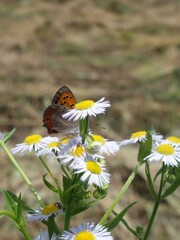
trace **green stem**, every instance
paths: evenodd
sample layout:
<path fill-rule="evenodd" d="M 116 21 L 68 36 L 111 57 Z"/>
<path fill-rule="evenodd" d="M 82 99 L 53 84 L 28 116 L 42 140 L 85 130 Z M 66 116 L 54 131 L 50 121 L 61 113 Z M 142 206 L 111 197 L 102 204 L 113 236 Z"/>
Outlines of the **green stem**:
<path fill-rule="evenodd" d="M 70 195 L 67 210 L 66 208 L 65 214 L 64 229 L 64 230 L 68 231 L 70 226 L 71 216 L 71 205 L 74 200 L 73 198 L 74 192 L 74 188 L 70 193 Z M 78 176 L 76 173 L 74 176 L 73 174 L 72 185 L 73 187 L 76 183 L 77 181 L 78 183 Z"/>
<path fill-rule="evenodd" d="M 20 228 L 22 229 L 20 230 L 24 236 L 26 240 L 32 240 L 32 239 L 28 233 L 24 228 Z"/>
<path fill-rule="evenodd" d="M 155 218 L 155 217 L 157 213 L 158 208 L 161 202 L 161 197 L 163 185 L 164 175 L 164 170 L 165 168 L 163 164 L 163 167 L 161 177 L 160 185 L 158 194 L 157 199 L 155 202 L 155 204 L 150 218 L 145 234 L 143 240 L 147 240 L 149 236 L 151 228 L 154 222 Z"/>
<path fill-rule="evenodd" d="M 99 224 L 102 225 L 106 222 L 107 219 L 110 215 L 114 209 L 115 207 L 118 203 L 126 191 L 136 175 L 138 170 L 141 165 L 138 161 L 137 164 L 134 169 L 130 176 L 129 177 L 120 191 L 115 199 L 106 212 L 100 221 Z"/>
<path fill-rule="evenodd" d="M 59 184 L 57 180 L 52 173 L 50 169 L 45 162 L 42 157 L 39 157 L 40 160 L 43 165 L 53 180 L 56 185 L 58 189 L 60 200 L 61 198 L 62 191 Z"/>
<path fill-rule="evenodd" d="M 70 202 L 68 209 L 66 209 L 65 219 L 64 226 L 64 230 L 68 231 L 70 226 L 71 217 L 70 212 L 70 207 L 71 203 Z"/>
<path fill-rule="evenodd" d="M 4 215 L 14 220 L 15 222 L 16 219 L 14 215 L 10 212 L 6 210 L 0 210 L 0 216 L 3 216 Z"/>
<path fill-rule="evenodd" d="M 156 194 L 153 183 L 149 167 L 149 162 L 148 164 L 146 160 L 145 166 L 146 164 L 145 169 L 145 170 L 148 182 L 149 187 L 151 194 L 154 199 L 155 201 L 157 197 Z"/>
<path fill-rule="evenodd" d="M 32 239 L 24 227 L 23 227 L 16 222 L 16 217 L 10 212 L 5 210 L 1 210 L 3 211 L 0 211 L 0 216 L 4 216 L 3 215 L 8 217 L 14 221 L 19 230 L 24 236 L 26 240 L 32 240 Z"/>
<path fill-rule="evenodd" d="M 51 239 L 53 234 L 53 233 L 60 234 L 61 234 L 61 233 L 54 219 L 54 217 L 50 217 L 46 225 L 47 225 L 48 229 L 49 239 Z"/>
<path fill-rule="evenodd" d="M 87 136 L 88 132 L 89 120 L 88 115 L 85 119 L 81 119 L 80 122 L 80 134 L 82 138 L 82 143 L 84 144 L 86 136 Z"/>
<path fill-rule="evenodd" d="M 63 165 L 59 165 L 61 166 L 61 169 L 65 175 L 68 179 L 71 179 Z"/>
<path fill-rule="evenodd" d="M 152 214 L 151 213 L 151 217 L 145 233 L 143 240 L 149 239 L 148 238 L 149 234 L 153 223 L 158 209 L 160 202 L 157 200 L 155 203 Z"/>
<path fill-rule="evenodd" d="M 37 200 L 39 202 L 40 206 L 44 207 L 44 204 L 41 198 L 37 192 L 35 190 L 31 182 L 24 172 L 15 159 L 9 150 L 6 146 L 3 141 L 0 141 L 0 145 L 7 155 L 13 164 L 24 180 L 27 184 Z"/>

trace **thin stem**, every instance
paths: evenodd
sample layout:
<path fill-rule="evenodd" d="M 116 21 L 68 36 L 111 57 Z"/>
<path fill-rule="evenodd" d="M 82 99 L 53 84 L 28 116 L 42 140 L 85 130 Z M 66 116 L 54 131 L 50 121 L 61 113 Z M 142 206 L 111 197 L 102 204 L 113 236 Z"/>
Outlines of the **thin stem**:
<path fill-rule="evenodd" d="M 20 225 L 16 222 L 16 217 L 10 212 L 5 210 L 1 210 L 3 211 L 0 211 L 0 216 L 4 216 L 3 215 L 8 217 L 12 219 L 15 223 L 21 233 L 24 235 L 25 239 L 30 240 L 32 239 L 28 233 L 27 232 L 25 228 Z"/>
<path fill-rule="evenodd" d="M 50 217 L 48 220 L 47 225 L 48 229 L 49 239 L 51 239 L 53 234 L 53 233 L 60 234 L 61 234 L 61 232 L 56 223 L 54 219 L 54 217 Z"/>
<path fill-rule="evenodd" d="M 89 120 L 88 116 L 85 118 L 80 120 L 80 134 L 82 138 L 82 143 L 84 144 L 86 136 L 87 136 L 88 132 Z"/>
<path fill-rule="evenodd" d="M 143 240 L 149 239 L 148 238 L 149 234 L 153 223 L 158 209 L 160 203 L 157 199 L 156 201 L 153 209 L 153 212 L 152 212 L 150 220 L 145 233 Z"/>
<path fill-rule="evenodd" d="M 133 171 L 127 180 L 124 185 L 121 189 L 117 196 L 106 212 L 100 221 L 99 224 L 102 225 L 106 222 L 107 219 L 110 215 L 114 209 L 115 207 L 118 203 L 126 191 L 136 175 L 138 170 L 141 165 L 138 161 L 137 164 L 134 169 Z"/>
<path fill-rule="evenodd" d="M 61 195 L 62 191 L 59 184 L 57 180 L 52 173 L 50 169 L 45 162 L 42 157 L 39 157 L 40 160 L 43 165 L 53 180 L 56 185 L 57 186 L 60 197 L 61 200 Z"/>
<path fill-rule="evenodd" d="M 68 231 L 70 226 L 70 222 L 71 218 L 70 211 L 71 199 L 70 202 L 68 209 L 66 209 L 65 219 L 64 226 L 64 230 Z"/>
<path fill-rule="evenodd" d="M 61 168 L 65 175 L 68 179 L 72 179 L 71 178 L 68 174 L 66 170 L 62 164 L 61 167 Z"/>
<path fill-rule="evenodd" d="M 149 167 L 149 163 L 146 162 L 145 164 L 146 166 L 145 165 L 145 170 L 147 178 L 150 191 L 152 196 L 153 196 L 154 200 L 156 200 L 157 196 L 155 195 L 157 195 L 155 191 L 151 175 Z"/>
<path fill-rule="evenodd" d="M 6 146 L 3 141 L 0 141 L 0 144 L 3 149 L 15 167 L 22 177 L 23 179 L 27 184 L 37 200 L 39 202 L 40 206 L 44 207 L 44 205 L 43 201 L 39 195 L 35 190 L 31 182 L 24 172 L 15 159 L 9 150 Z"/>
<path fill-rule="evenodd" d="M 65 212 L 65 217 L 64 226 L 64 230 L 68 231 L 70 226 L 71 216 L 71 205 L 74 199 L 73 200 L 74 189 L 73 189 L 70 194 L 68 207 L 67 208 Z M 77 181 L 78 183 L 78 176 L 76 173 L 74 176 L 73 174 L 72 185 L 72 186 L 76 184 Z"/>
<path fill-rule="evenodd" d="M 21 231 L 24 236 L 26 240 L 32 240 L 32 239 L 26 230 L 24 229 L 25 228 L 21 229 Z"/>
<path fill-rule="evenodd" d="M 6 210 L 0 210 L 0 216 L 3 216 L 4 215 L 14 220 L 14 222 L 16 218 L 15 217 L 12 213 Z"/>
<path fill-rule="evenodd" d="M 155 204 L 150 218 L 145 234 L 143 240 L 147 240 L 149 236 L 151 228 L 154 222 L 155 218 L 155 217 L 157 213 L 158 208 L 161 202 L 161 197 L 163 185 L 164 175 L 164 164 L 163 167 L 161 177 L 159 190 L 158 194 L 157 199 L 155 202 Z"/>

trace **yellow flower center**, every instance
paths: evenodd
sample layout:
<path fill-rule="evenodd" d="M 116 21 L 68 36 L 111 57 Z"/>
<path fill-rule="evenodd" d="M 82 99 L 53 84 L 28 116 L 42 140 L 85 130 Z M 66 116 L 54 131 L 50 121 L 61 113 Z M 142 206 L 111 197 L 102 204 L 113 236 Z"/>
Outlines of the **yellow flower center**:
<path fill-rule="evenodd" d="M 179 144 L 180 144 L 180 138 L 173 136 L 171 136 L 166 139 L 174 143 Z"/>
<path fill-rule="evenodd" d="M 71 150 L 71 154 L 78 157 L 82 156 L 84 152 L 85 152 L 84 147 L 77 145 L 79 146 L 77 146 Z"/>
<path fill-rule="evenodd" d="M 34 135 L 29 136 L 25 138 L 24 143 L 29 144 L 27 145 L 38 143 L 42 140 L 42 136 L 38 134 L 34 134 Z"/>
<path fill-rule="evenodd" d="M 95 240 L 95 237 L 91 232 L 87 231 L 83 231 L 79 233 L 75 236 L 74 240 Z"/>
<path fill-rule="evenodd" d="M 60 146 L 60 142 L 52 142 L 47 145 L 48 148 L 59 147 Z"/>
<path fill-rule="evenodd" d="M 105 143 L 105 141 L 103 137 L 99 135 L 92 135 L 92 136 L 94 140 L 95 141 L 100 142 L 103 146 Z"/>
<path fill-rule="evenodd" d="M 96 174 L 100 174 L 102 170 L 100 165 L 97 163 L 93 161 L 88 161 L 86 164 L 87 169 L 92 173 Z"/>
<path fill-rule="evenodd" d="M 70 139 L 67 137 L 65 137 L 61 139 L 60 144 L 67 144 L 68 143 Z"/>
<path fill-rule="evenodd" d="M 90 108 L 94 105 L 94 101 L 92 100 L 86 100 L 81 102 L 80 102 L 76 104 L 75 105 L 75 109 L 80 110 L 84 110 Z"/>
<path fill-rule="evenodd" d="M 162 154 L 166 155 L 170 155 L 174 154 L 175 150 L 174 149 L 171 145 L 167 144 L 163 144 L 159 145 L 156 149 L 156 151 Z"/>
<path fill-rule="evenodd" d="M 56 212 L 60 209 L 55 205 L 50 205 L 52 204 L 45 206 L 43 210 L 40 212 L 44 215 L 48 215 L 52 213 Z"/>
<path fill-rule="evenodd" d="M 148 132 L 144 131 L 138 131 L 140 132 L 136 132 L 131 135 L 131 138 L 135 139 L 133 138 L 139 138 L 147 135 L 145 134 Z"/>

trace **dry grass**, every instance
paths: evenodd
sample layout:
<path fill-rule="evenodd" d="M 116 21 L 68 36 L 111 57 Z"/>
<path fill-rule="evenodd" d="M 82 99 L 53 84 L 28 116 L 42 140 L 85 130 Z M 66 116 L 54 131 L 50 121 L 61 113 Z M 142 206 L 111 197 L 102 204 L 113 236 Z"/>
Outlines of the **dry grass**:
<path fill-rule="evenodd" d="M 1 24 L 0 33 L 0 100 L 1 116 L 0 127 L 1 131 L 9 131 L 16 126 L 17 130 L 10 144 L 11 146 L 22 141 L 26 135 L 37 132 L 45 136 L 47 131 L 42 126 L 42 113 L 59 87 L 65 84 L 69 86 L 79 99 L 88 98 L 98 99 L 104 95 L 111 101 L 112 107 L 104 118 L 100 118 L 100 124 L 106 128 L 105 130 L 95 126 L 96 131 L 108 138 L 118 140 L 128 136 L 133 131 L 153 127 L 165 135 L 180 133 L 179 126 L 180 115 L 179 106 L 180 97 L 179 93 L 180 63 L 180 28 L 179 1 L 159 0 L 134 1 L 102 0 L 97 1 L 91 0 L 55 0 L 51 1 L 39 0 L 1 0 L 0 5 L 0 20 Z M 127 218 L 133 227 L 139 224 L 146 225 L 152 206 L 152 200 L 148 194 L 145 179 L 142 171 L 135 180 L 133 185 L 117 208 L 118 211 L 132 201 L 138 200 L 139 204 L 127 214 Z M 169 199 L 161 206 L 151 238 L 161 240 L 178 239 L 179 233 L 178 221 L 179 217 L 178 194 Z M 124 182 L 134 165 L 134 149 L 130 149 L 133 156 L 129 156 L 129 150 L 125 149 L 109 162 L 108 167 L 112 175 L 110 194 L 96 209 L 101 215 Z M 0 176 L 2 188 L 7 188 L 17 193 L 22 192 L 25 199 L 34 204 L 33 199 L 29 191 L 6 158 L 2 155 L 0 164 L 2 170 Z M 47 196 L 47 191 L 42 188 L 42 180 L 39 176 L 45 172 L 36 160 L 29 157 L 19 162 L 26 169 L 32 169 L 28 173 L 36 187 L 47 200 L 51 201 L 51 196 Z M 0 222 L 1 229 L 0 236 L 2 240 L 9 239 L 9 230 L 14 239 L 21 239 L 16 230 L 7 219 L 3 218 Z M 134 239 L 121 225 L 114 233 L 115 239 Z M 88 212 L 86 218 L 97 217 Z M 1 207 L 3 207 L 2 196 L 0 195 Z M 37 231 L 40 225 L 33 225 Z M 34 230 L 31 228 L 32 235 Z"/>

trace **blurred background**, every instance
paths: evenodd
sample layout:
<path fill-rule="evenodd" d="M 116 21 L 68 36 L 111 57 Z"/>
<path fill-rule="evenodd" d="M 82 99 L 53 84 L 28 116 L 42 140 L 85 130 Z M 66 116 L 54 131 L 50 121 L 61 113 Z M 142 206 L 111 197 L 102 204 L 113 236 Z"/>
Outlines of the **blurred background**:
<path fill-rule="evenodd" d="M 120 140 L 130 137 L 131 133 L 141 130 L 146 130 L 153 126 L 159 132 L 165 136 L 172 135 L 180 136 L 179 122 L 180 118 L 179 104 L 180 100 L 180 0 L 174 0 L 57 0 L 0 0 L 0 131 L 6 132 L 16 127 L 16 133 L 8 144 L 10 148 L 23 141 L 25 136 L 37 133 L 47 136 L 47 131 L 42 126 L 42 117 L 44 109 L 49 105 L 54 94 L 61 86 L 66 85 L 71 89 L 79 101 L 85 99 L 91 99 L 98 100 L 104 96 L 111 102 L 111 106 L 106 115 L 99 118 L 99 126 L 92 124 L 93 130 L 111 140 Z M 112 174 L 109 195 L 98 206 L 82 215 L 73 219 L 73 225 L 90 220 L 98 221 L 131 172 L 135 165 L 137 150 L 136 146 L 124 147 L 118 154 L 108 159 L 108 170 Z M 152 207 L 153 202 L 145 182 L 144 169 L 141 169 L 135 180 L 115 210 L 119 211 L 135 200 L 139 202 L 126 214 L 126 220 L 134 228 L 138 225 L 146 226 Z M 178 192 L 169 198 L 161 206 L 152 231 L 150 239 L 167 240 L 179 240 L 179 230 L 180 210 L 179 205 L 180 193 Z M 1 188 L 6 188 L 18 194 L 22 192 L 23 198 L 32 206 L 38 206 L 29 190 L 4 154 L 1 152 L 0 166 L 1 170 L 0 175 Z M 46 202 L 50 203 L 54 200 L 43 185 L 42 176 L 45 172 L 38 160 L 29 155 L 18 160 L 38 191 Z M 0 240 L 9 239 L 9 232 L 14 240 L 19 240 L 23 239 L 9 219 L 0 218 Z M 114 239 L 118 240 L 129 239 L 134 239 L 121 223 L 113 232 Z M 39 223 L 31 223 L 27 225 L 33 237 L 43 225 Z M 4 208 L 4 202 L 0 194 L 0 209 Z M 157 165 L 152 165 L 153 172 L 157 170 Z M 59 177 L 59 171 L 54 167 L 55 174 Z M 56 166 L 54 162 L 48 162 L 51 167 Z M 63 221 L 60 217 L 59 224 Z"/>

